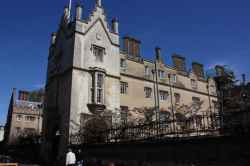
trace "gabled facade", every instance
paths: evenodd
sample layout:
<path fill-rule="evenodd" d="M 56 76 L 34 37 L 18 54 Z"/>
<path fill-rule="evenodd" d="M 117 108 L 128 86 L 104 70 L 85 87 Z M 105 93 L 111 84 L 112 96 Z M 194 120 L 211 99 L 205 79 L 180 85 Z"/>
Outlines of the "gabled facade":
<path fill-rule="evenodd" d="M 10 145 L 14 144 L 18 144 L 18 139 L 21 137 L 33 136 L 37 136 L 41 135 L 42 130 L 43 112 L 43 108 L 42 93 L 41 96 L 37 97 L 33 95 L 32 98 L 36 97 L 36 101 L 32 100 L 30 96 L 31 96 L 31 93 L 27 91 L 19 91 L 19 95 L 17 99 L 16 96 L 16 89 L 14 89 L 12 93 L 12 94 L 9 106 L 6 124 L 4 130 L 4 140 L 6 144 Z"/>
<path fill-rule="evenodd" d="M 48 149 L 50 148 L 53 143 L 56 133 L 60 134 L 59 142 L 59 151 L 62 155 L 69 140 L 70 135 L 79 132 L 82 123 L 85 123 L 90 115 L 99 115 L 103 117 L 107 117 L 109 123 L 113 112 L 120 110 L 120 49 L 119 36 L 118 31 L 113 31 L 109 29 L 105 13 L 100 1 L 97 1 L 95 8 L 87 20 L 81 20 L 82 8 L 79 4 L 76 9 L 76 17 L 73 23 L 69 19 L 69 10 L 67 6 L 64 10 L 64 13 L 62 17 L 60 26 L 57 32 L 52 34 L 52 38 L 48 62 L 47 81 L 46 89 L 45 106 L 44 134 Z M 118 29 L 118 23 L 113 19 L 113 29 Z"/>
<path fill-rule="evenodd" d="M 165 65 L 161 55 L 160 48 L 156 48 L 156 58 L 155 62 L 144 60 L 140 53 L 140 41 L 130 37 L 124 37 L 124 48 L 121 49 L 118 22 L 116 18 L 113 19 L 110 27 L 107 22 L 105 12 L 100 0 L 97 0 L 94 10 L 86 20 L 82 20 L 82 8 L 80 4 L 76 8 L 76 15 L 74 21 L 69 20 L 69 7 L 65 7 L 58 32 L 52 34 L 51 44 L 49 53 L 45 105 L 44 134 L 48 149 L 58 135 L 60 152 L 59 156 L 64 154 L 65 149 L 70 140 L 70 136 L 81 131 L 84 127 L 88 126 L 91 120 L 103 121 L 107 128 L 115 123 L 129 120 L 128 114 L 132 114 L 134 109 L 158 108 L 163 112 L 169 112 L 174 108 L 191 105 L 194 102 L 202 102 L 200 113 L 204 113 L 214 111 L 212 103 L 217 101 L 215 84 L 213 79 L 205 79 L 203 65 L 194 62 L 192 72 L 187 72 L 184 57 L 177 55 L 173 55 L 174 66 L 172 67 Z"/>

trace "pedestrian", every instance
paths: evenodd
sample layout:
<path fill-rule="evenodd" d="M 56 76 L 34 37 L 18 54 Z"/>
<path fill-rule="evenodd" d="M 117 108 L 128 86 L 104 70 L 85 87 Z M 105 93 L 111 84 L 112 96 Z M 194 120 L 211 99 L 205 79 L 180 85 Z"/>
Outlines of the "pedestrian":
<path fill-rule="evenodd" d="M 75 153 L 72 152 L 72 148 L 71 150 L 69 147 L 68 152 L 66 155 L 66 166 L 74 166 L 76 163 L 76 158 Z"/>
<path fill-rule="evenodd" d="M 82 153 L 81 149 L 78 149 L 78 150 L 76 154 L 77 163 L 76 166 L 84 166 L 83 156 Z"/>

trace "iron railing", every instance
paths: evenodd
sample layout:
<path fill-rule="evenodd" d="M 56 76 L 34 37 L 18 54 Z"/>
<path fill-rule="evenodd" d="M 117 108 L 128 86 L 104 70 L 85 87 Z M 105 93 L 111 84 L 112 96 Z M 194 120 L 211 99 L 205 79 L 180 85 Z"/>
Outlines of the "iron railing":
<path fill-rule="evenodd" d="M 88 128 L 82 129 L 82 131 L 74 135 L 70 135 L 70 144 L 87 144 L 108 143 L 131 142 L 138 141 L 136 142 L 153 141 L 168 139 L 183 138 L 188 138 L 204 136 L 214 136 L 233 135 L 239 132 L 243 134 L 249 133 L 250 125 L 250 112 L 235 112 L 233 113 L 214 114 L 206 115 L 201 115 L 193 117 L 187 119 L 177 120 L 169 120 L 162 122 L 155 122 L 137 125 L 132 125 L 126 124 L 115 126 L 105 130 L 92 129 Z"/>

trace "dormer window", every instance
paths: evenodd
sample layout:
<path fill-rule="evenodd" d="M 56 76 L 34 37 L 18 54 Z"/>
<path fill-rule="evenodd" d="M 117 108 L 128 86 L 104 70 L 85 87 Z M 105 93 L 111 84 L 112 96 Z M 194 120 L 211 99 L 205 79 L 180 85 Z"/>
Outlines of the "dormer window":
<path fill-rule="evenodd" d="M 148 66 L 145 66 L 145 76 L 150 76 L 150 70 Z"/>
<path fill-rule="evenodd" d="M 120 65 L 121 71 L 124 71 L 124 73 L 127 69 L 127 61 L 125 59 L 121 59 L 120 61 Z"/>
<path fill-rule="evenodd" d="M 101 47 L 93 45 L 93 53 L 95 57 L 97 62 L 103 62 L 104 52 L 105 54 L 105 49 Z"/>
<path fill-rule="evenodd" d="M 126 60 L 125 59 L 121 59 L 120 63 L 120 67 L 123 68 L 124 68 L 128 65 L 126 65 Z"/>
<path fill-rule="evenodd" d="M 177 75 L 175 74 L 171 74 L 171 83 L 176 83 L 177 81 Z"/>
<path fill-rule="evenodd" d="M 161 70 L 158 70 L 158 75 L 159 79 L 164 79 L 165 77 L 165 72 Z"/>

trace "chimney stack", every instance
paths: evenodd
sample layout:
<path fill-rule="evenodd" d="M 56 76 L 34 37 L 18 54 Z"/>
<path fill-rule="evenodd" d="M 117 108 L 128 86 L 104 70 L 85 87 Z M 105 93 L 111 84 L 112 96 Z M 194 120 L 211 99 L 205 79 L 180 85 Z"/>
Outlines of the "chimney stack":
<path fill-rule="evenodd" d="M 119 23 L 117 18 L 115 16 L 112 20 L 112 31 L 117 34 L 119 34 Z"/>
<path fill-rule="evenodd" d="M 159 62 L 163 63 L 163 60 L 161 54 L 161 48 L 157 47 L 155 49 L 156 56 L 156 60 Z"/>
<path fill-rule="evenodd" d="M 29 92 L 25 91 L 19 91 L 19 95 L 18 100 L 27 101 L 29 100 Z"/>
<path fill-rule="evenodd" d="M 126 36 L 124 38 L 124 48 L 126 53 L 131 57 L 136 58 L 140 57 L 140 46 L 141 42 L 139 40 Z"/>
<path fill-rule="evenodd" d="M 16 104 L 16 88 L 13 88 L 12 95 L 12 100 L 13 104 Z"/>
<path fill-rule="evenodd" d="M 192 70 L 194 74 L 200 78 L 204 78 L 205 76 L 204 72 L 204 68 L 203 64 L 197 63 L 198 62 L 193 62 L 192 65 Z"/>
<path fill-rule="evenodd" d="M 242 82 L 244 86 L 246 83 L 246 75 L 244 74 L 242 74 Z"/>
<path fill-rule="evenodd" d="M 76 20 L 81 20 L 82 19 L 83 7 L 79 2 L 76 7 Z"/>
<path fill-rule="evenodd" d="M 181 56 L 177 54 L 174 54 L 172 57 L 174 67 L 179 71 L 184 72 L 186 72 L 186 66 L 185 57 Z"/>
<path fill-rule="evenodd" d="M 53 32 L 51 35 L 51 45 L 54 45 L 56 41 L 56 32 Z"/>

